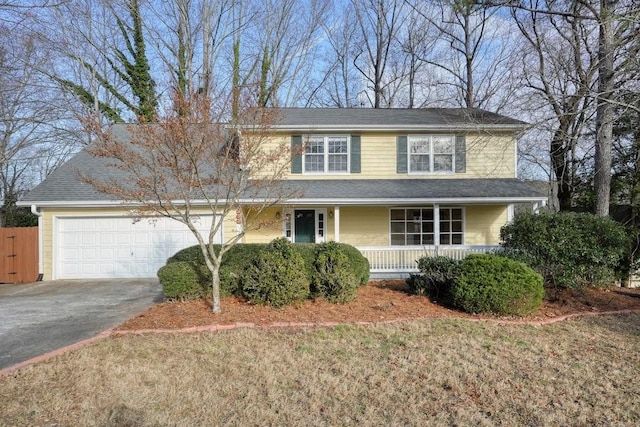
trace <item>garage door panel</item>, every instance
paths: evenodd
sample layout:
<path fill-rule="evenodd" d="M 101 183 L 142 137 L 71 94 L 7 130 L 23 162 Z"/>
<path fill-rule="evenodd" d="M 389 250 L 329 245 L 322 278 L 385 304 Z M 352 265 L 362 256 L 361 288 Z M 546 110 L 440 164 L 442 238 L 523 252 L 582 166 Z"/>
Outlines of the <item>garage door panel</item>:
<path fill-rule="evenodd" d="M 55 256 L 56 260 L 55 278 L 100 278 L 155 277 L 157 270 L 165 263 L 167 258 L 179 250 L 198 243 L 188 228 L 179 222 L 165 218 L 153 219 L 143 218 L 135 222 L 129 217 L 65 217 L 57 219 L 57 231 Z M 199 217 L 196 227 L 206 235 L 211 222 L 212 216 Z M 222 241 L 218 235 L 217 242 Z"/>

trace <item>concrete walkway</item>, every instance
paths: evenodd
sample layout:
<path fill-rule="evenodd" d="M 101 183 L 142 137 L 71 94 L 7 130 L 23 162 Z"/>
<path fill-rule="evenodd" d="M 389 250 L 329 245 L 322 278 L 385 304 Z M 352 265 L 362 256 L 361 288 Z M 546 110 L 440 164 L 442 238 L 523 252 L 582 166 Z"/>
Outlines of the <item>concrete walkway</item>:
<path fill-rule="evenodd" d="M 157 279 L 115 279 L 111 280 L 63 280 L 14 285 L 10 284 L 0 284 L 0 369 L 15 365 L 29 359 L 94 336 L 107 329 L 117 325 L 162 300 L 162 291 Z"/>

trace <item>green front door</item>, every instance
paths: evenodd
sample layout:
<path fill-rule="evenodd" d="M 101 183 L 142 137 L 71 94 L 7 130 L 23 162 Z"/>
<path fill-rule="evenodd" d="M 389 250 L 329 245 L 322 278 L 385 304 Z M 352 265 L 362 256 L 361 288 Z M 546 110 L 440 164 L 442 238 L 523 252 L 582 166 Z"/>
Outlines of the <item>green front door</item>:
<path fill-rule="evenodd" d="M 294 226 L 295 231 L 294 242 L 299 243 L 315 243 L 315 210 L 295 210 L 294 215 L 295 219 Z"/>

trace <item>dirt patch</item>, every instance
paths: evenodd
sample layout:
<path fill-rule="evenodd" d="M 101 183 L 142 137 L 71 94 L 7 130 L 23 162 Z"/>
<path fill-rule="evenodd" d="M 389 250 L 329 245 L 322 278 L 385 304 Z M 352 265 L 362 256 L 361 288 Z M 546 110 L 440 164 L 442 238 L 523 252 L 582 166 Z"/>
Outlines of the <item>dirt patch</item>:
<path fill-rule="evenodd" d="M 428 298 L 409 294 L 405 282 L 401 280 L 382 280 L 372 282 L 359 289 L 356 301 L 346 304 L 332 304 L 320 299 L 307 301 L 303 304 L 276 309 L 267 306 L 253 305 L 237 297 L 223 298 L 222 303 L 223 312 L 219 314 L 211 313 L 211 300 L 201 300 L 181 302 L 168 302 L 159 304 L 119 326 L 118 330 L 159 329 L 178 329 L 216 324 L 223 325 L 238 323 L 252 323 L 259 326 L 288 322 L 330 322 L 347 323 L 389 321 L 400 319 L 445 318 L 486 318 L 491 316 L 472 315 L 447 308 L 432 302 Z M 541 308 L 537 313 L 521 320 L 539 321 L 570 314 L 635 309 L 640 310 L 640 289 L 612 288 L 607 289 L 567 290 L 548 295 Z"/>

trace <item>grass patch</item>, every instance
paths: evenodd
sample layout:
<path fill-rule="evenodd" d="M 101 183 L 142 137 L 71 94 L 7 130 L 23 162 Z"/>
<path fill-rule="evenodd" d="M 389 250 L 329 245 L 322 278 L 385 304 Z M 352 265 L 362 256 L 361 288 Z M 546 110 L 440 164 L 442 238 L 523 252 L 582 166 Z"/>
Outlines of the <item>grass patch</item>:
<path fill-rule="evenodd" d="M 640 397 L 636 380 L 640 375 L 640 314 L 597 318 L 587 318 L 541 327 L 473 323 L 461 320 L 424 321 L 372 327 L 348 326 L 302 330 L 240 330 L 206 334 L 129 336 L 105 339 L 89 346 L 0 378 L 0 425 L 251 425 L 255 424 L 278 425 L 636 425 L 640 419 Z"/>

